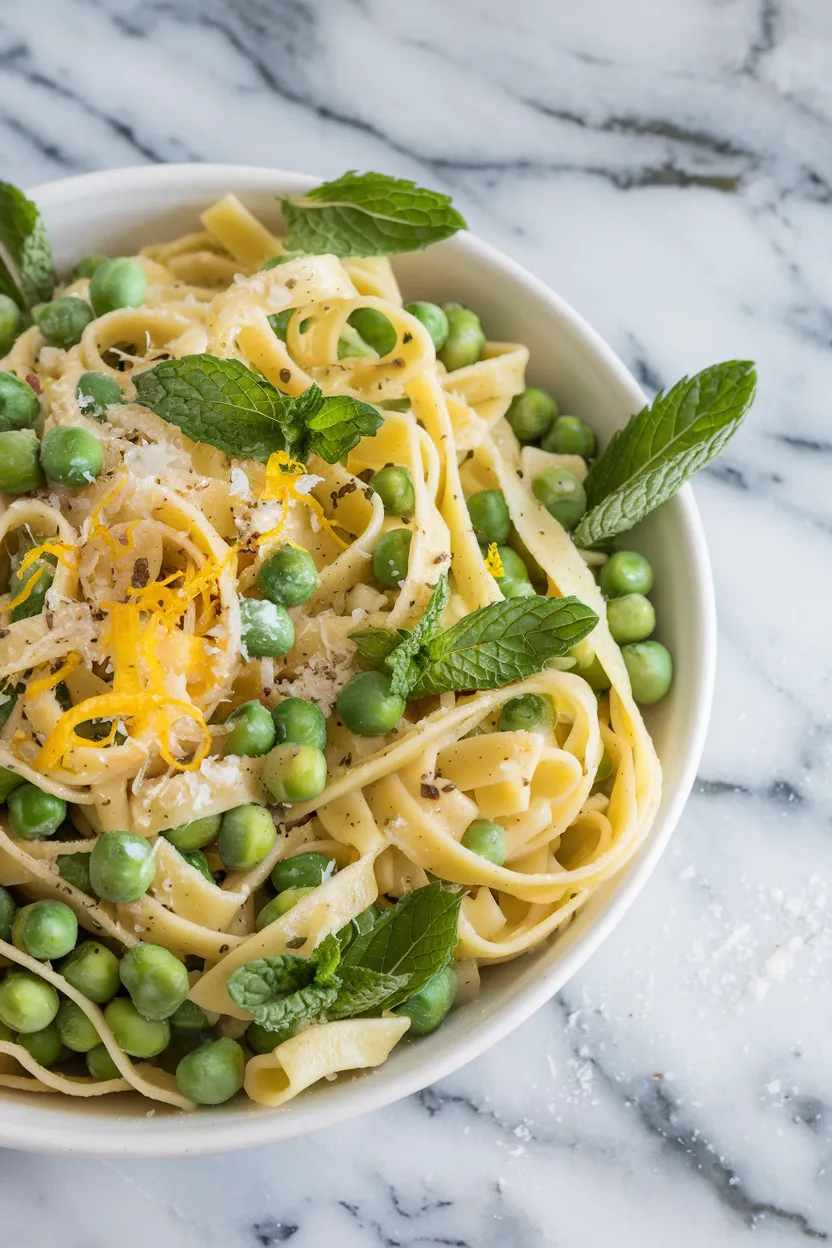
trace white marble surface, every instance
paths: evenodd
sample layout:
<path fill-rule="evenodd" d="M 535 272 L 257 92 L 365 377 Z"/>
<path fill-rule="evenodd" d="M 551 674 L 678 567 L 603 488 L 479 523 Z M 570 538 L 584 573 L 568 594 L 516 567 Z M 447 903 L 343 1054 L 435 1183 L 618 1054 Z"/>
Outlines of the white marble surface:
<path fill-rule="evenodd" d="M 829 583 L 832 548 L 832 93 L 832 9 L 828 0 L 428 0 L 9 0 L 0 6 L 0 175 L 24 185 L 76 171 L 155 160 L 213 160 L 275 165 L 333 175 L 349 167 L 386 169 L 451 191 L 474 229 L 540 273 L 599 327 L 649 390 L 722 357 L 757 358 L 762 388 L 754 415 L 722 461 L 696 485 L 715 563 L 721 634 L 717 701 L 699 785 L 667 856 L 621 928 L 585 971 L 516 1035 L 445 1083 L 377 1115 L 304 1140 L 247 1154 L 181 1162 L 85 1161 L 0 1153 L 0 1241 L 22 1245 L 230 1248 L 291 1243 L 293 1248 L 420 1245 L 585 1248 L 803 1243 L 832 1236 L 831 924 L 825 899 L 832 876 Z"/>

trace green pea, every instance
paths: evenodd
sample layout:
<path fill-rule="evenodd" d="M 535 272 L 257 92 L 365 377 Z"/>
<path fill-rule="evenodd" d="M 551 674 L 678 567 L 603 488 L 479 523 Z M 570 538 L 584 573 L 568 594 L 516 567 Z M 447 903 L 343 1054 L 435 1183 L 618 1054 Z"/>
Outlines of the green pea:
<path fill-rule="evenodd" d="M 486 344 L 486 338 L 479 317 L 472 311 L 463 307 L 445 304 L 445 310 L 448 322 L 448 332 L 445 343 L 437 355 L 449 373 L 474 364 L 480 359 Z"/>
<path fill-rule="evenodd" d="M 12 940 L 15 947 L 39 960 L 53 960 L 63 957 L 73 949 L 77 941 L 78 925 L 75 913 L 64 902 L 43 900 L 23 907 L 16 913 L 12 927 Z"/>
<path fill-rule="evenodd" d="M 308 601 L 318 588 L 319 578 L 314 560 L 308 551 L 295 546 L 284 545 L 264 561 L 257 574 L 256 584 L 267 599 L 285 607 L 297 607 Z"/>
<path fill-rule="evenodd" d="M 272 711 L 272 717 L 275 729 L 277 744 L 293 743 L 312 746 L 323 751 L 327 743 L 327 733 L 326 720 L 319 708 L 313 703 L 297 697 L 286 697 Z"/>
<path fill-rule="evenodd" d="M 261 775 L 261 782 L 275 802 L 290 804 L 310 800 L 318 796 L 326 788 L 327 774 L 327 765 L 325 756 L 322 751 L 312 746 L 289 743 L 274 747 L 266 757 Z"/>
<path fill-rule="evenodd" d="M 147 1059 L 156 1056 L 166 1048 L 170 1040 L 170 1025 L 166 1019 L 148 1019 L 141 1014 L 130 999 L 126 997 L 118 997 L 109 1002 L 104 1009 L 104 1018 L 119 1048 L 132 1057 Z"/>
<path fill-rule="evenodd" d="M 351 326 L 355 329 L 366 344 L 370 347 L 380 356 L 385 356 L 395 349 L 397 341 L 397 333 L 389 319 L 381 312 L 375 308 L 357 308 L 348 319 Z"/>
<path fill-rule="evenodd" d="M 550 698 L 534 694 L 525 694 L 512 699 L 505 703 L 501 711 L 498 725 L 500 731 L 550 731 L 554 725 L 554 708 Z"/>
<path fill-rule="evenodd" d="M 586 511 L 587 501 L 584 485 L 573 474 L 564 468 L 552 466 L 546 469 L 532 481 L 532 491 L 536 498 L 541 501 L 552 516 L 567 530 L 573 529 Z"/>
<path fill-rule="evenodd" d="M 502 866 L 505 861 L 507 850 L 506 836 L 503 827 L 498 823 L 492 820 L 482 818 L 471 821 L 461 839 L 462 846 L 497 866 Z"/>
<path fill-rule="evenodd" d="M 176 1068 L 176 1081 L 180 1092 L 190 1100 L 202 1105 L 219 1105 L 229 1100 L 242 1088 L 245 1074 L 245 1059 L 243 1050 L 237 1042 L 227 1037 L 222 1037 L 183 1057 Z"/>
<path fill-rule="evenodd" d="M 650 563 L 640 554 L 633 551 L 618 551 L 613 554 L 602 567 L 599 579 L 601 589 L 605 596 L 612 599 L 632 593 L 649 594 L 653 586 L 653 573 Z"/>
<path fill-rule="evenodd" d="M 54 426 L 44 435 L 40 450 L 42 468 L 49 484 L 70 488 L 77 488 L 89 485 L 100 475 L 103 467 L 103 452 L 99 439 L 87 429 L 74 426 Z"/>
<path fill-rule="evenodd" d="M 419 1036 L 429 1034 L 438 1028 L 450 1010 L 456 994 L 457 980 L 453 970 L 448 966 L 428 980 L 424 986 L 394 1011 L 400 1015 L 405 1015 L 411 1019 L 409 1034 Z"/>
<path fill-rule="evenodd" d="M 472 525 L 479 540 L 485 543 L 502 545 L 507 542 L 512 530 L 512 524 L 508 508 L 502 491 L 497 489 L 484 489 L 470 496 L 467 501 L 467 506 Z"/>
<path fill-rule="evenodd" d="M 177 827 L 166 830 L 163 834 L 168 841 L 180 852 L 191 851 L 201 849 L 215 841 L 219 833 L 221 821 L 221 816 L 217 814 L 203 817 Z"/>
<path fill-rule="evenodd" d="M 249 870 L 258 864 L 273 848 L 277 838 L 274 822 L 268 810 L 261 806 L 250 804 L 237 807 L 225 813 L 222 820 L 218 843 L 219 854 L 225 866 L 232 870 Z"/>
<path fill-rule="evenodd" d="M 29 429 L 37 420 L 40 413 L 40 400 L 34 389 L 26 382 L 20 380 L 13 372 L 0 372 L 0 431 Z M 0 355 L 4 354 L 0 345 Z"/>
<path fill-rule="evenodd" d="M 290 888 L 280 893 L 261 909 L 256 918 L 256 930 L 260 931 L 281 917 L 297 904 L 304 897 L 315 889 L 311 887 L 300 887 L 296 888 Z"/>
<path fill-rule="evenodd" d="M 549 394 L 535 387 L 529 387 L 513 398 L 506 414 L 507 419 L 519 441 L 523 443 L 538 442 L 548 432 L 553 420 L 558 414 L 557 406 Z"/>
<path fill-rule="evenodd" d="M 9 795 L 13 790 L 25 782 L 23 778 L 16 773 L 7 768 L 0 768 L 0 803 L 6 802 Z"/>
<path fill-rule="evenodd" d="M 601 692 L 610 688 L 610 681 L 601 663 L 588 641 L 583 641 L 571 649 L 571 655 L 575 660 L 575 665 L 571 670 L 574 674 L 579 676 L 587 682 L 594 691 Z"/>
<path fill-rule="evenodd" d="M 94 253 L 82 258 L 73 269 L 72 276 L 73 279 L 84 278 L 92 278 L 96 271 L 103 265 L 108 262 L 108 257 L 101 254 Z"/>
<path fill-rule="evenodd" d="M 256 1022 L 249 1025 L 245 1033 L 246 1042 L 255 1054 L 260 1055 L 271 1053 L 280 1041 L 280 1034 L 269 1030 Z"/>
<path fill-rule="evenodd" d="M 44 482 L 39 459 L 39 444 L 35 434 L 27 430 L 12 429 L 0 432 L 0 490 L 13 495 L 21 495 L 33 490 Z"/>
<path fill-rule="evenodd" d="M 56 1018 L 57 1029 L 64 1044 L 73 1052 L 86 1053 L 90 1051 L 102 1042 L 94 1025 L 78 1004 L 68 999 L 63 999 Z"/>
<path fill-rule="evenodd" d="M 52 986 L 28 971 L 8 971 L 0 986 L 0 1020 L 14 1031 L 23 1034 L 30 1034 L 46 1027 L 54 1020 L 60 1004 L 58 994 Z"/>
<path fill-rule="evenodd" d="M 202 1033 L 210 1029 L 210 1022 L 204 1011 L 191 1000 L 185 999 L 170 1018 L 170 1023 L 175 1032 L 191 1032 Z"/>
<path fill-rule="evenodd" d="M 195 850 L 193 851 L 179 851 L 186 862 L 200 873 L 207 882 L 214 884 L 215 880 L 206 856 L 201 850 Z"/>
<path fill-rule="evenodd" d="M 415 509 L 415 493 L 410 472 L 405 466 L 389 465 L 375 473 L 369 483 L 382 500 L 385 514 L 400 517 L 411 517 Z"/>
<path fill-rule="evenodd" d="M 271 875 L 271 882 L 278 893 L 288 889 L 316 887 L 333 876 L 338 870 L 335 860 L 313 851 L 294 855 L 278 862 L 273 869 Z"/>
<path fill-rule="evenodd" d="M 4 294 L 0 294 L 0 357 L 5 356 L 11 349 L 23 326 L 23 319 L 19 308 L 13 299 Z"/>
<path fill-rule="evenodd" d="M 66 1057 L 66 1051 L 58 1028 L 53 1022 L 37 1031 L 18 1036 L 18 1043 L 28 1051 L 31 1055 L 41 1066 L 48 1068 L 58 1063 L 61 1059 Z"/>
<path fill-rule="evenodd" d="M 15 901 L 10 892 L 4 887 L 0 885 L 0 940 L 7 942 L 10 941 L 13 921 L 17 908 Z"/>
<path fill-rule="evenodd" d="M 413 535 L 408 528 L 396 528 L 383 533 L 378 539 L 374 548 L 372 565 L 374 578 L 381 587 L 390 589 L 399 588 L 402 582 L 407 578 L 410 548 Z"/>
<path fill-rule="evenodd" d="M 97 267 L 91 278 L 89 292 L 90 301 L 96 316 L 102 316 L 118 308 L 131 307 L 139 307 L 144 302 L 147 286 L 147 280 L 144 270 L 138 261 L 128 258 L 118 258 L 108 260 Z"/>
<path fill-rule="evenodd" d="M 119 960 L 110 950 L 98 942 L 88 940 L 80 943 L 74 949 L 62 962 L 59 968 L 61 974 L 71 986 L 97 1004 L 102 1005 L 114 997 L 119 988 Z"/>
<path fill-rule="evenodd" d="M 555 418 L 541 443 L 542 450 L 553 453 L 578 455 L 585 459 L 593 457 L 596 451 L 596 438 L 592 429 L 579 417 L 564 415 Z"/>
<path fill-rule="evenodd" d="M 258 757 L 267 753 L 275 743 L 275 728 L 271 713 L 264 705 L 255 699 L 238 706 L 229 716 L 225 724 L 229 730 L 226 737 L 226 754 L 249 757 Z"/>
<path fill-rule="evenodd" d="M 499 581 L 500 588 L 504 598 L 508 599 L 518 597 L 526 597 L 537 596 L 537 592 L 529 580 L 512 580 L 509 578 L 504 578 Z"/>
<path fill-rule="evenodd" d="M 89 853 L 79 852 L 74 854 L 58 855 L 56 859 L 56 865 L 61 876 L 68 883 L 82 892 L 90 896 L 94 895 L 90 878 L 89 865 Z"/>
<path fill-rule="evenodd" d="M 29 840 L 47 838 L 53 835 L 66 818 L 66 803 L 62 799 L 41 790 L 31 783 L 24 783 L 14 789 L 8 798 L 8 809 L 10 821 L 13 829 L 21 839 Z"/>
<path fill-rule="evenodd" d="M 603 784 L 609 779 L 613 772 L 614 767 L 612 758 L 608 751 L 605 749 L 595 774 L 593 787 L 599 786 Z"/>
<path fill-rule="evenodd" d="M 619 645 L 646 640 L 654 630 L 656 622 L 655 610 L 649 600 L 641 594 L 633 593 L 609 600 L 607 607 L 607 619 L 612 637 Z"/>
<path fill-rule="evenodd" d="M 33 317 L 46 343 L 50 346 L 65 350 L 69 350 L 80 342 L 84 329 L 94 319 L 92 309 L 84 300 L 73 296 L 64 296 L 50 303 L 43 304 L 33 312 Z"/>
<path fill-rule="evenodd" d="M 660 701 L 667 693 L 673 680 L 673 665 L 671 655 L 664 645 L 656 641 L 646 641 L 623 646 L 622 653 L 630 680 L 633 696 L 636 702 L 643 705 L 650 705 Z"/>
<path fill-rule="evenodd" d="M 106 1081 L 121 1078 L 121 1074 L 105 1046 L 102 1042 L 86 1053 L 85 1059 L 88 1072 L 91 1077 L 98 1081 Z"/>
<path fill-rule="evenodd" d="M 417 301 L 405 305 L 405 311 L 419 321 L 429 333 L 436 352 L 440 351 L 446 344 L 450 330 L 448 315 L 440 306 L 430 302 Z"/>
<path fill-rule="evenodd" d="M 406 704 L 404 699 L 392 692 L 390 679 L 379 671 L 364 671 L 351 678 L 341 691 L 337 701 L 338 714 L 347 729 L 357 735 L 370 736 L 382 735 L 391 731 L 402 717 Z"/>
<path fill-rule="evenodd" d="M 243 647 L 249 658 L 280 657 L 289 652 L 294 644 L 294 625 L 285 607 L 265 600 L 243 597 L 240 600 L 240 609 Z"/>
<path fill-rule="evenodd" d="M 96 840 L 90 855 L 90 876 L 92 885 L 97 895 L 104 900 L 124 904 L 134 901 L 146 892 L 155 875 L 156 863 L 153 848 L 146 839 L 126 831 L 108 831 Z"/>
<path fill-rule="evenodd" d="M 522 557 L 510 547 L 501 545 L 498 550 L 505 578 L 512 580 L 529 580 L 528 569 Z"/>
<path fill-rule="evenodd" d="M 119 970 L 121 982 L 128 992 L 135 1007 L 144 1018 L 155 1020 L 165 1019 L 171 1016 L 188 996 L 189 988 L 188 973 L 183 963 L 165 947 L 149 943 L 140 943 L 127 950 L 121 961 Z"/>
<path fill-rule="evenodd" d="M 104 421 L 108 406 L 122 404 L 124 400 L 123 392 L 117 382 L 107 374 L 92 371 L 83 373 L 76 386 L 76 397 L 80 411 Z"/>

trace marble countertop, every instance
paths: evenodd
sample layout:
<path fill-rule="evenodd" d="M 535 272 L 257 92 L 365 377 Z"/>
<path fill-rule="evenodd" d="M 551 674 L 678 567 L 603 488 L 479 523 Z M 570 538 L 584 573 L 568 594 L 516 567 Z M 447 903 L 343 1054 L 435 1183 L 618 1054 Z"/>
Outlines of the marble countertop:
<path fill-rule="evenodd" d="M 760 397 L 748 425 L 696 487 L 713 555 L 720 619 L 720 656 L 714 717 L 697 787 L 665 859 L 615 935 L 577 978 L 512 1037 L 444 1083 L 375 1115 L 299 1141 L 246 1154 L 173 1162 L 95 1161 L 0 1154 L 1 1237 L 22 1246 L 210 1248 L 406 1246 L 601 1248 L 802 1243 L 832 1237 L 831 925 L 826 897 L 832 877 L 832 731 L 829 670 L 832 393 L 832 11 L 827 0 L 585 0 L 580 4 L 494 0 L 318 0 L 29 0 L 0 8 L 0 175 L 23 185 L 90 169 L 154 161 L 208 160 L 271 164 L 333 176 L 350 167 L 385 169 L 451 192 L 474 230 L 532 268 L 591 320 L 650 391 L 718 359 L 749 356 L 760 362 Z"/>

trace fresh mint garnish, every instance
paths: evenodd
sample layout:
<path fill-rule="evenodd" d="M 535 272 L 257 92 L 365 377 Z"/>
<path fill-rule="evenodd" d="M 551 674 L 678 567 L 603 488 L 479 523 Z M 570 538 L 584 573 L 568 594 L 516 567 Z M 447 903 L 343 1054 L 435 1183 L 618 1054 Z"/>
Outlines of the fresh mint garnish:
<path fill-rule="evenodd" d="M 419 654 L 438 630 L 440 618 L 450 598 L 450 592 L 447 574 L 443 573 L 439 578 L 423 614 L 409 636 L 398 645 L 387 658 L 387 665 L 391 672 L 391 692 L 405 699 L 420 677 Z"/>
<path fill-rule="evenodd" d="M 601 545 L 629 529 L 672 496 L 696 472 L 720 454 L 741 423 L 755 396 L 756 372 L 751 361 L 730 361 L 709 367 L 691 378 L 684 378 L 665 393 L 661 393 L 616 434 L 591 469 L 585 481 L 589 509 L 573 533 L 576 544 L 585 547 Z"/>
<path fill-rule="evenodd" d="M 225 985 L 234 1003 L 253 1014 L 255 1021 L 275 1034 L 275 1045 L 310 1023 L 381 1012 L 403 1002 L 446 965 L 457 942 L 457 925 L 463 890 L 449 889 L 437 881 L 410 894 L 384 913 L 365 935 L 359 935 L 342 956 L 341 943 L 336 935 L 327 936 L 308 959 L 289 954 L 252 960 L 233 972 Z"/>
<path fill-rule="evenodd" d="M 134 377 L 138 401 L 163 419 L 181 429 L 193 441 L 210 444 L 233 458 L 251 458 L 265 463 L 274 451 L 285 450 L 295 459 L 304 461 L 313 451 L 332 464 L 352 449 L 363 436 L 374 436 L 384 419 L 373 406 L 347 396 L 324 396 L 316 384 L 296 398 L 288 397 L 236 359 L 218 359 L 206 353 L 162 362 Z"/>
<path fill-rule="evenodd" d="M 424 615 L 411 634 L 397 644 L 397 631 L 371 628 L 348 635 L 359 648 L 359 656 L 366 665 L 391 671 L 395 690 L 401 697 L 420 697 L 454 691 L 500 688 L 540 671 L 549 658 L 563 656 L 594 629 L 598 616 L 575 597 L 510 599 L 478 609 L 441 633 L 435 630 L 446 602 L 447 586 L 439 582 Z"/>
<path fill-rule="evenodd" d="M 385 661 L 398 646 L 410 636 L 409 631 L 402 629 L 370 628 L 348 634 L 356 646 L 358 663 L 364 669 L 382 669 L 385 665 Z"/>
<path fill-rule="evenodd" d="M 7 182 L 0 181 L 0 242 L 17 270 L 20 286 L 19 290 L 6 264 L 0 259 L 0 291 L 14 299 L 19 305 L 28 307 L 50 299 L 53 291 L 54 281 L 52 252 L 44 222 L 35 204 L 16 187 Z"/>
<path fill-rule="evenodd" d="M 324 184 L 302 196 L 290 196 L 281 201 L 287 231 L 284 242 L 287 248 L 314 254 L 331 253 L 341 257 L 388 255 L 417 250 L 447 238 L 467 226 L 447 195 L 420 187 L 411 181 L 372 172 L 361 174 L 351 171 L 337 179 Z"/>

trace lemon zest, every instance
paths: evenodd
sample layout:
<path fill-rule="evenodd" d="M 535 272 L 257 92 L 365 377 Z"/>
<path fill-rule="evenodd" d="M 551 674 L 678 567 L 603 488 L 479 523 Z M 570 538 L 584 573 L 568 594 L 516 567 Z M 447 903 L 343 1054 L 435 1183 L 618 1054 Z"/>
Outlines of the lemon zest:
<path fill-rule="evenodd" d="M 488 548 L 487 554 L 485 560 L 485 568 L 497 579 L 503 578 L 505 574 L 497 543 L 491 543 Z"/>
<path fill-rule="evenodd" d="M 22 560 L 15 575 L 18 580 L 22 580 L 24 575 L 43 554 L 51 554 L 69 570 L 75 570 L 78 548 L 54 537 L 45 541 L 28 551 Z M 8 610 L 14 610 L 28 599 L 47 569 L 40 567 L 27 580 L 21 591 L 6 604 Z"/>
<path fill-rule="evenodd" d="M 75 652 L 71 652 L 60 667 L 53 672 L 28 684 L 24 696 L 27 701 L 55 687 L 78 667 L 82 661 L 81 656 Z"/>
<path fill-rule="evenodd" d="M 293 459 L 284 451 L 278 451 L 271 454 L 267 463 L 265 483 L 260 495 L 261 501 L 274 501 L 282 503 L 282 513 L 278 524 L 256 538 L 259 547 L 273 543 L 280 535 L 285 525 L 292 501 L 307 507 L 316 515 L 320 525 L 343 550 L 350 544 L 343 540 L 327 517 L 320 502 L 309 493 L 297 490 L 296 480 L 307 474 L 307 467 L 301 462 Z"/>

